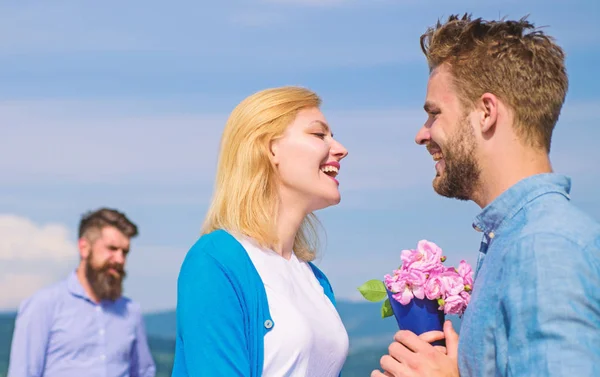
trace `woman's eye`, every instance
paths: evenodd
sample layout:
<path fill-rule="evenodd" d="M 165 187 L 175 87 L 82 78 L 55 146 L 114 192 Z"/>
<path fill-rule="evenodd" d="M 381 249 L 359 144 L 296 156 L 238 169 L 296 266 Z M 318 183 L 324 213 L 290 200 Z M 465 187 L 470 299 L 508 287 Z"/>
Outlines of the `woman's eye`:
<path fill-rule="evenodd" d="M 327 134 L 321 133 L 315 133 L 312 135 L 314 135 L 322 139 L 324 139 L 326 135 Z"/>

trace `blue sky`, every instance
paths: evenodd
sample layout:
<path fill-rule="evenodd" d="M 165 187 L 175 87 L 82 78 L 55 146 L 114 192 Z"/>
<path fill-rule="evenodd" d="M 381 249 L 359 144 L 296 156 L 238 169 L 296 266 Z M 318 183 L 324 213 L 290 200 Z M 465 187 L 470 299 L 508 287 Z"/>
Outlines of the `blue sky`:
<path fill-rule="evenodd" d="M 551 157 L 556 171 L 572 176 L 574 202 L 600 220 L 600 203 L 596 197 L 600 168 L 591 157 L 599 134 L 600 43 L 599 6 L 593 1 L 556 2 L 540 1 L 455 1 L 450 5 L 443 1 L 341 0 L 286 0 L 198 2 L 115 1 L 91 2 L 51 1 L 0 2 L 0 202 L 0 309 L 11 309 L 39 287 L 64 277 L 76 265 L 75 232 L 81 212 L 101 206 L 115 206 L 125 211 L 141 227 L 129 260 L 126 292 L 148 311 L 174 308 L 177 271 L 188 247 L 196 240 L 211 192 L 219 137 L 228 114 L 241 99 L 258 90 L 280 85 L 302 85 L 317 91 L 324 100 L 323 109 L 336 134 L 350 152 L 340 171 L 342 204 L 318 213 L 327 235 L 318 264 L 327 272 L 339 297 L 357 300 L 356 287 L 368 279 L 381 277 L 399 263 L 399 253 L 424 238 L 437 242 L 446 252 L 452 265 L 464 258 L 474 264 L 480 237 L 469 225 L 480 209 L 474 204 L 437 197 L 431 188 L 434 166 L 427 152 L 413 142 L 415 133 L 426 118 L 422 110 L 428 71 L 419 46 L 419 36 L 430 25 L 450 14 L 467 12 L 486 18 L 530 16 L 530 20 L 546 29 L 565 48 L 571 87 L 555 134 Z"/>

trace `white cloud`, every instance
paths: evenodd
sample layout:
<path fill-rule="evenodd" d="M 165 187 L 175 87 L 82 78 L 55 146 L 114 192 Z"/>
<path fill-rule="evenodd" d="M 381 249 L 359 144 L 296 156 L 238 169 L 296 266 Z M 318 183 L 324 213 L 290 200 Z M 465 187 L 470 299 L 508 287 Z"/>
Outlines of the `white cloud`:
<path fill-rule="evenodd" d="M 0 275 L 0 291 L 3 293 L 0 296 L 0 310 L 4 311 L 15 310 L 24 299 L 32 295 L 41 288 L 56 281 L 55 278 L 52 274 L 14 273 L 7 272 Z"/>
<path fill-rule="evenodd" d="M 75 244 L 69 237 L 69 231 L 63 224 L 52 224 L 38 225 L 26 218 L 14 215 L 0 214 L 0 260 L 39 260 L 60 261 L 69 260 L 77 255 L 77 249 Z"/>
<path fill-rule="evenodd" d="M 77 266 L 79 259 L 75 242 L 71 239 L 70 232 L 64 224 L 55 223 L 37 224 L 25 217 L 4 214 L 0 214 L 0 293 L 0 311 L 15 310 L 22 301 L 43 287 L 64 279 Z M 176 302 L 176 284 L 179 268 L 188 249 L 162 246 L 150 246 L 138 245 L 134 242 L 126 267 L 128 276 L 125 282 L 125 294 L 142 304 L 144 312 L 175 307 Z M 198 234 L 192 234 L 189 239 L 179 241 L 192 245 L 199 233 L 198 227 Z"/>
<path fill-rule="evenodd" d="M 10 310 L 16 308 L 21 301 L 32 294 L 37 290 L 66 276 L 67 272 L 75 266 L 78 259 L 77 248 L 70 236 L 69 231 L 64 225 L 56 223 L 38 224 L 24 217 L 7 214 L 0 214 L 0 293 L 0 310 Z"/>

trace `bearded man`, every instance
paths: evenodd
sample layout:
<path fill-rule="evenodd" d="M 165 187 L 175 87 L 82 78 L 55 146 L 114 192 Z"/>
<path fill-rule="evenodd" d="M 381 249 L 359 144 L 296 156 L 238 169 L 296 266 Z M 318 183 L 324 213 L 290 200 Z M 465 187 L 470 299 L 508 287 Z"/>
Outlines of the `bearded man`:
<path fill-rule="evenodd" d="M 571 202 L 571 178 L 554 171 L 549 156 L 552 136 L 567 92 L 568 84 L 564 52 L 551 37 L 526 19 L 487 21 L 467 15 L 454 15 L 430 28 L 421 36 L 421 47 L 426 56 L 430 71 L 424 107 L 428 119 L 416 134 L 415 142 L 426 147 L 436 162 L 433 188 L 438 194 L 450 198 L 473 201 L 482 209 L 471 225 L 482 235 L 471 298 L 461 323 L 460 340 L 448 320 L 442 332 L 427 332 L 419 336 L 409 331 L 399 331 L 380 362 L 383 371 L 373 371 L 371 377 L 460 376 L 465 377 L 600 376 L 600 224 Z M 435 348 L 428 343 L 445 337 L 446 348 Z"/>
<path fill-rule="evenodd" d="M 97 377 L 154 377 L 156 369 L 147 342 L 144 325 L 139 305 L 122 295 L 122 283 L 126 275 L 125 266 L 130 247 L 130 240 L 138 234 L 137 226 L 122 213 L 113 209 L 103 208 L 83 215 L 80 223 L 78 244 L 80 256 L 79 266 L 65 280 L 40 290 L 21 304 L 17 315 L 11 349 L 8 377 Z"/>

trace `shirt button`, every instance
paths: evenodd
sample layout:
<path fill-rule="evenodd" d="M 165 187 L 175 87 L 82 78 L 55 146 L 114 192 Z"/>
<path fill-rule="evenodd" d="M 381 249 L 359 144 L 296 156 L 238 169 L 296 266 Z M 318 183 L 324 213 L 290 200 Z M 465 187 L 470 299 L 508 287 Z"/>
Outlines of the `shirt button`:
<path fill-rule="evenodd" d="M 99 335 L 101 335 L 101 336 L 105 334 L 105 330 L 104 329 L 100 329 L 99 331 Z"/>
<path fill-rule="evenodd" d="M 265 328 L 269 329 L 273 327 L 273 322 L 270 320 L 266 320 L 264 323 Z"/>
<path fill-rule="evenodd" d="M 101 311 L 101 307 L 99 306 L 96 307 L 96 312 L 100 312 Z"/>
<path fill-rule="evenodd" d="M 105 355 L 101 355 L 100 358 L 101 360 L 105 360 L 106 358 L 106 356 Z"/>

